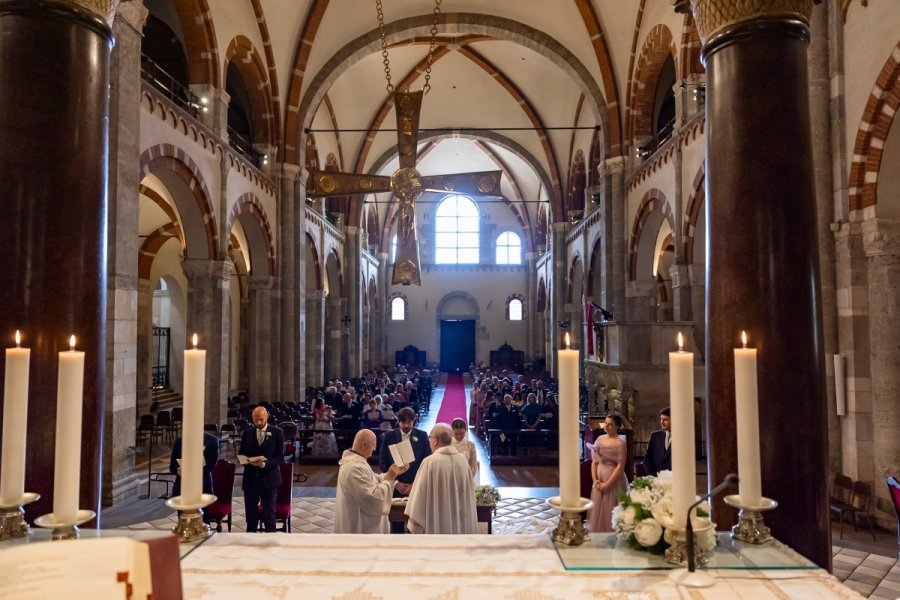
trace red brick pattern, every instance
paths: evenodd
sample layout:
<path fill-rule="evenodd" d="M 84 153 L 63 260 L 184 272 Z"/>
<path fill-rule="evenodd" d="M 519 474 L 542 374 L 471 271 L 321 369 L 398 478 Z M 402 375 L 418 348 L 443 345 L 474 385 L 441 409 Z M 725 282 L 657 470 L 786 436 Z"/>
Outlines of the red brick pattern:
<path fill-rule="evenodd" d="M 220 257 L 218 235 L 215 223 L 215 216 L 210 200 L 211 196 L 198 167 L 190 157 L 182 149 L 169 144 L 159 144 L 149 148 L 142 153 L 140 159 L 140 176 L 141 180 L 156 169 L 167 169 L 174 172 L 182 178 L 192 192 L 197 209 L 205 225 L 206 237 L 207 256 L 191 256 L 186 258 L 198 259 L 206 258 L 215 260 Z"/>
<path fill-rule="evenodd" d="M 272 110 L 273 110 L 272 123 L 272 127 L 274 132 L 273 143 L 280 144 L 282 131 L 281 130 L 281 114 L 280 97 L 276 65 L 269 32 L 263 11 L 259 0 L 251 0 L 252 7 L 257 21 L 260 34 L 263 43 L 268 74 L 268 79 Z"/>
<path fill-rule="evenodd" d="M 628 101 L 629 117 L 626 136 L 632 141 L 639 137 L 649 136 L 653 134 L 653 113 L 656 97 L 657 80 L 667 57 L 672 56 L 674 61 L 677 55 L 671 32 L 665 25 L 657 25 L 648 33 L 637 61 Z"/>
<path fill-rule="evenodd" d="M 700 74 L 705 72 L 705 69 L 701 62 L 700 57 L 702 46 L 698 31 L 693 18 L 693 14 L 689 12 L 684 17 L 684 21 L 681 39 L 681 60 L 678 66 L 679 78 L 683 79 L 692 74 Z"/>
<path fill-rule="evenodd" d="M 695 236 L 697 235 L 696 226 L 699 220 L 700 212 L 703 208 L 705 200 L 705 163 L 700 168 L 695 176 L 692 186 L 692 191 L 687 203 L 683 231 L 683 255 L 686 266 L 694 264 L 694 246 Z M 699 235 L 706 235 L 703 231 Z"/>
<path fill-rule="evenodd" d="M 583 259 L 578 249 L 576 249 L 573 255 L 566 281 L 568 283 L 566 293 L 566 302 L 569 303 L 580 301 L 580 299 L 573 300 L 573 296 L 575 285 L 580 282 L 576 278 L 576 273 L 578 269 L 581 269 L 583 275 Z"/>
<path fill-rule="evenodd" d="M 849 180 L 849 208 L 851 212 L 877 205 L 877 181 L 881 165 L 884 145 L 900 104 L 900 46 L 899 43 L 888 58 L 877 77 L 864 111 L 854 145 Z"/>
<path fill-rule="evenodd" d="M 672 231 L 675 231 L 675 222 L 671 206 L 662 191 L 658 189 L 652 189 L 647 192 L 642 200 L 635 219 L 629 244 L 628 261 L 628 279 L 632 281 L 636 279 L 638 248 L 643 228 L 651 214 L 658 210 L 662 212 Z M 657 232 L 650 232 L 655 236 Z"/>
<path fill-rule="evenodd" d="M 217 88 L 221 88 L 220 73 L 218 62 L 218 50 L 214 27 L 207 0 L 181 0 L 173 3 L 178 14 L 185 41 L 185 52 L 187 56 L 189 83 L 194 84 L 207 84 Z"/>
<path fill-rule="evenodd" d="M 233 63 L 241 75 L 246 88 L 250 104 L 250 117 L 253 136 L 252 143 L 257 144 L 276 145 L 275 120 L 275 109 L 272 102 L 273 95 L 269 87 L 266 71 L 258 52 L 248 38 L 242 35 L 238 35 L 232 40 L 227 49 L 225 58 L 226 64 Z"/>
<path fill-rule="evenodd" d="M 247 214 L 257 223 L 261 230 L 266 243 L 265 250 L 269 272 L 264 274 L 254 273 L 254 275 L 268 275 L 272 276 L 276 275 L 275 248 L 271 226 L 260 200 L 253 194 L 248 192 L 240 196 L 233 205 L 226 224 L 226 231 L 232 231 L 235 221 L 242 215 Z M 250 247 L 250 253 L 260 249 Z"/>
<path fill-rule="evenodd" d="M 322 274 L 321 261 L 314 238 L 309 231 L 305 232 L 306 238 L 306 244 L 309 251 L 308 254 L 313 257 L 312 269 L 314 273 L 314 281 L 310 281 L 308 276 L 305 283 L 306 290 L 318 290 L 323 289 L 323 279 Z M 306 267 L 308 273 L 309 264 Z"/>

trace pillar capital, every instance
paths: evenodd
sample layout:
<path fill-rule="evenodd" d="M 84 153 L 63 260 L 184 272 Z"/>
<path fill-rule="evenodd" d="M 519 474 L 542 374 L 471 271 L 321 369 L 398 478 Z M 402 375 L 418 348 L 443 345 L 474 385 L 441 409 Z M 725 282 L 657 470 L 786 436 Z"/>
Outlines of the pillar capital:
<path fill-rule="evenodd" d="M 621 156 L 610 158 L 602 162 L 598 167 L 598 174 L 602 177 L 608 175 L 620 174 L 624 172 L 626 163 L 625 162 L 625 157 Z"/>
<path fill-rule="evenodd" d="M 215 278 L 219 278 L 228 282 L 235 272 L 233 263 L 229 260 L 220 261 L 204 259 L 186 259 L 182 261 L 182 268 L 188 280 L 204 277 Z"/>
<path fill-rule="evenodd" d="M 248 277 L 250 288 L 252 291 L 259 290 L 270 290 L 274 288 L 275 277 L 271 276 L 251 276 Z"/>
<path fill-rule="evenodd" d="M 694 18 L 701 40 L 704 46 L 714 37 L 728 28 L 761 18 L 774 18 L 797 19 L 808 25 L 812 8 L 813 0 L 690 0 Z M 676 2 L 676 9 L 685 2 Z"/>
<path fill-rule="evenodd" d="M 115 16 L 126 23 L 138 33 L 141 33 L 148 17 L 149 11 L 144 5 L 141 0 L 131 0 L 126 2 L 122 2 L 119 6 Z"/>
<path fill-rule="evenodd" d="M 97 15 L 103 19 L 111 26 L 117 10 L 120 0 L 64 0 L 65 3 L 81 8 L 85 9 Z"/>

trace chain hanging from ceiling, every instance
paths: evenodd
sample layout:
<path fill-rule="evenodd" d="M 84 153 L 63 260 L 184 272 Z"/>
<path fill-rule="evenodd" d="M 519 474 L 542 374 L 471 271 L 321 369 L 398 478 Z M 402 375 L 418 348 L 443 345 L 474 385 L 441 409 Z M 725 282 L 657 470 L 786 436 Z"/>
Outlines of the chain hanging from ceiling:
<path fill-rule="evenodd" d="M 386 80 L 386 89 L 389 95 L 393 95 L 394 91 L 394 87 L 391 81 L 390 65 L 385 32 L 384 19 L 382 0 L 375 0 L 381 41 L 382 55 Z M 441 4 L 442 0 L 435 0 L 435 5 L 433 12 L 429 50 L 427 57 L 425 75 L 425 82 L 423 88 L 423 93 L 427 94 L 430 89 L 431 68 L 433 59 L 433 54 L 436 43 L 436 37 L 438 32 L 437 25 L 441 11 Z"/>

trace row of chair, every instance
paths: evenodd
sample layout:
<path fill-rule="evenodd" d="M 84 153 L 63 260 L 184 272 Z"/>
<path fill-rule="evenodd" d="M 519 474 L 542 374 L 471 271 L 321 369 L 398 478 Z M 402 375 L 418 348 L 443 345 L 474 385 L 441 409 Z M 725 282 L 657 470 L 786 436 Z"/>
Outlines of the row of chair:
<path fill-rule="evenodd" d="M 141 415 L 138 426 L 136 430 L 136 444 L 140 445 L 142 440 L 151 444 L 155 441 L 161 445 L 164 440 L 170 443 L 179 435 L 183 416 L 183 407 L 174 407 L 171 412 L 166 410 L 158 411 L 155 418 L 152 414 Z"/>
<path fill-rule="evenodd" d="M 870 484 L 860 481 L 854 481 L 849 477 L 839 472 L 834 478 L 830 498 L 830 507 L 831 513 L 839 518 L 839 538 L 843 538 L 843 525 L 845 516 L 850 515 L 853 520 L 854 530 L 858 530 L 858 519 L 864 516 L 875 540 L 875 532 L 871 515 L 869 511 L 872 495 L 872 489 Z"/>
<path fill-rule="evenodd" d="M 204 511 L 208 521 L 216 524 L 217 531 L 221 532 L 224 520 L 230 533 L 232 528 L 233 492 L 236 473 L 236 465 L 223 459 L 219 459 L 213 469 L 212 475 L 213 481 L 213 493 L 217 497 L 216 502 L 206 507 Z M 291 533 L 291 507 L 293 483 L 292 476 L 293 464 L 281 462 L 279 466 L 281 472 L 282 484 L 277 488 L 275 504 L 276 522 L 282 523 L 282 532 Z"/>

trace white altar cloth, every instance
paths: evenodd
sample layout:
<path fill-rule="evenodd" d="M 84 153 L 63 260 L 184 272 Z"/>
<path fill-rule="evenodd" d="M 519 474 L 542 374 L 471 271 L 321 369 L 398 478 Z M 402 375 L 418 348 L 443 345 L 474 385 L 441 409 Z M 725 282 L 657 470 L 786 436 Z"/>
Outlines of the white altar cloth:
<path fill-rule="evenodd" d="M 712 571 L 717 580 L 714 587 L 697 590 L 677 586 L 668 579 L 668 571 L 651 570 L 617 571 L 566 571 L 548 535 L 485 536 L 481 535 L 294 535 L 252 534 L 216 534 L 182 560 L 184 598 L 194 600 L 245 600 L 249 598 L 353 600 L 377 600 L 395 598 L 422 600 L 568 600 L 604 598 L 618 600 L 741 600 L 745 599 L 854 600 L 863 598 L 823 570 L 778 570 Z"/>

